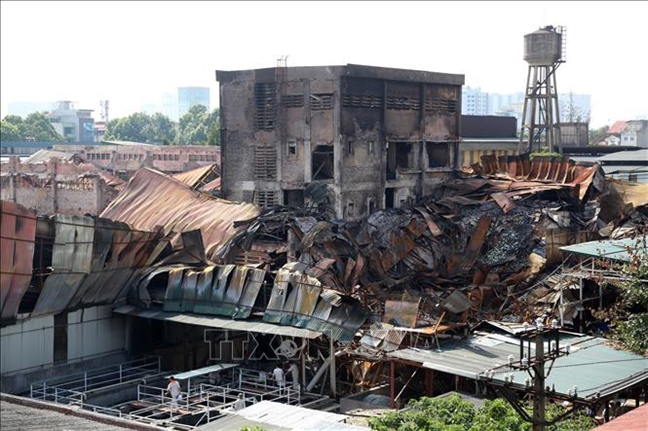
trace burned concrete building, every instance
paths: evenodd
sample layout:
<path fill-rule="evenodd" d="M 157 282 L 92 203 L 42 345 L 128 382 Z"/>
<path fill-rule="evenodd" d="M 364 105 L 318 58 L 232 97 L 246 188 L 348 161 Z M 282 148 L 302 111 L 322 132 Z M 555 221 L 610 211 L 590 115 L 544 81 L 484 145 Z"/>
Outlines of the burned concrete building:
<path fill-rule="evenodd" d="M 225 162 L 222 171 L 222 192 L 225 199 L 253 202 L 263 207 L 278 204 L 297 206 L 317 204 L 327 199 L 336 217 L 352 218 L 369 214 L 381 208 L 397 208 L 426 195 L 433 186 L 449 175 L 457 164 L 463 75 L 346 64 L 346 66 L 288 67 L 216 72 L 216 79 L 220 83 L 222 155 Z"/>

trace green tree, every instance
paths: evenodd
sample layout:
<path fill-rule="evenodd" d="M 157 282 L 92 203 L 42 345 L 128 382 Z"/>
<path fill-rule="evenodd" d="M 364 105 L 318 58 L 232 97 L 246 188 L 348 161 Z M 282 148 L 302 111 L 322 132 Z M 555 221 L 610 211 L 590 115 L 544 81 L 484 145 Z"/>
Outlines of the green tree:
<path fill-rule="evenodd" d="M 1 122 L 2 127 L 1 132 L 2 139 L 8 141 L 12 140 L 17 141 L 63 141 L 63 137 L 58 134 L 50 122 L 49 118 L 46 113 L 40 112 L 36 112 L 28 115 L 25 119 L 16 115 L 7 115 Z"/>
<path fill-rule="evenodd" d="M 219 111 L 216 109 L 210 113 L 204 105 L 193 105 L 189 111 L 180 118 L 178 126 L 178 132 L 176 140 L 177 144 L 194 145 L 199 145 L 203 144 L 212 145 L 220 145 L 219 126 Z"/>
<path fill-rule="evenodd" d="M 150 116 L 144 113 L 135 113 L 125 117 L 112 120 L 108 123 L 105 138 L 109 140 L 120 140 L 158 144 L 169 144 L 173 142 L 176 134 L 176 125 L 167 117 L 160 113 Z"/>
<path fill-rule="evenodd" d="M 419 400 L 410 401 L 408 405 L 409 409 L 397 412 L 390 412 L 383 416 L 368 419 L 370 429 L 378 431 L 411 431 L 420 430 L 443 431 L 530 431 L 533 425 L 524 421 L 508 403 L 502 399 L 486 400 L 483 408 L 477 409 L 457 395 L 452 395 L 448 397 L 435 399 L 424 397 Z M 577 412 L 568 418 L 553 425 L 547 427 L 547 431 L 586 431 L 594 427 L 595 423 L 592 418 Z M 547 416 L 549 420 L 558 416 L 564 412 L 562 408 L 554 404 L 549 404 L 547 411 Z"/>
<path fill-rule="evenodd" d="M 173 143 L 176 135 L 176 124 L 171 121 L 168 117 L 158 112 L 151 117 L 150 128 L 148 132 L 148 136 L 151 142 L 159 143 L 167 145 Z"/>
<path fill-rule="evenodd" d="M 648 245 L 640 242 L 637 248 L 629 251 L 632 261 L 624 266 L 623 271 L 629 278 L 622 283 L 621 300 L 619 304 L 621 308 L 616 317 L 618 324 L 617 332 L 622 343 L 628 348 L 640 354 L 648 354 L 648 313 L 648 267 Z"/>
<path fill-rule="evenodd" d="M 5 141 L 19 141 L 23 140 L 21 136 L 20 128 L 15 124 L 11 122 L 7 121 L 3 119 L 0 123 L 0 140 Z"/>
<path fill-rule="evenodd" d="M 590 129 L 589 132 L 589 139 L 590 145 L 597 145 L 601 142 L 605 140 L 608 134 L 609 126 L 604 126 L 597 129 Z"/>

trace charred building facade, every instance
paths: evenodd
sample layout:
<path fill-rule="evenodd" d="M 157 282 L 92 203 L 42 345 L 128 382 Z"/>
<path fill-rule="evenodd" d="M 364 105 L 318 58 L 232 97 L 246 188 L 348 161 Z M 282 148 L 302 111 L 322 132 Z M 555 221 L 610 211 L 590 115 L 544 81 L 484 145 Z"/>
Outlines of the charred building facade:
<path fill-rule="evenodd" d="M 279 204 L 298 206 L 317 204 L 327 198 L 337 217 L 359 217 L 383 208 L 399 207 L 427 194 L 433 186 L 447 176 L 457 164 L 460 129 L 462 75 L 355 65 L 344 66 L 284 67 L 235 71 L 216 71 L 216 78 L 220 85 L 222 158 L 222 194 L 226 199 L 251 202 L 264 206 Z"/>

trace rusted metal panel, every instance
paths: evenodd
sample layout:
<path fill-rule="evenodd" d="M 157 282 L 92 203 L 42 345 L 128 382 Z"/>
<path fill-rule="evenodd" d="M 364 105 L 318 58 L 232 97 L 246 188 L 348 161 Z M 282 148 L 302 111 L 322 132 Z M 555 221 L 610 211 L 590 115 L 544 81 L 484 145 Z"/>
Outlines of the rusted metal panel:
<path fill-rule="evenodd" d="M 55 239 L 52 257 L 52 273 L 47 278 L 31 315 L 56 314 L 65 310 L 88 274 L 91 272 L 93 255 L 92 251 L 94 242 L 94 219 L 90 217 L 70 216 L 60 214 L 55 216 Z"/>
<path fill-rule="evenodd" d="M 367 317 L 367 312 L 357 302 L 348 296 L 346 302 L 341 294 L 330 289 L 323 289 L 319 280 L 304 274 L 307 268 L 306 264 L 294 262 L 284 265 L 278 272 L 263 320 L 267 322 L 302 327 L 327 334 L 334 339 L 340 341 L 350 341 Z"/>
<path fill-rule="evenodd" d="M 441 306 L 448 311 L 452 313 L 458 314 L 462 313 L 470 308 L 472 304 L 469 298 L 458 290 L 454 290 L 442 303 Z"/>
<path fill-rule="evenodd" d="M 182 311 L 193 312 L 195 304 L 196 296 L 196 290 L 197 286 L 198 278 L 200 272 L 192 269 L 187 269 L 184 274 L 182 288 L 181 307 L 180 307 Z"/>
<path fill-rule="evenodd" d="M 177 299 L 182 297 L 182 289 L 184 273 L 184 268 L 175 268 L 169 271 L 169 276 L 167 288 L 164 300 L 164 311 L 181 311 L 181 304 Z"/>
<path fill-rule="evenodd" d="M 173 175 L 173 178 L 187 185 L 192 188 L 198 189 L 209 181 L 214 181 L 210 178 L 220 175 L 220 170 L 218 164 L 213 164 L 205 166 Z"/>
<path fill-rule="evenodd" d="M 195 313 L 203 313 L 208 311 L 210 307 L 212 292 L 212 286 L 215 280 L 217 283 L 217 278 L 214 277 L 218 267 L 214 266 L 209 266 L 200 272 L 196 288 L 196 302 L 193 309 Z"/>
<path fill-rule="evenodd" d="M 407 332 L 398 329 L 394 326 L 386 323 L 374 322 L 369 329 L 360 340 L 361 343 L 375 350 L 379 350 L 385 352 L 389 352 L 397 350 L 400 346 Z"/>
<path fill-rule="evenodd" d="M 497 203 L 502 209 L 504 213 L 508 213 L 511 209 L 515 207 L 515 204 L 509 199 L 505 193 L 495 193 L 491 194 L 491 196 Z"/>
<path fill-rule="evenodd" d="M 420 300 L 414 302 L 406 301 L 386 300 L 382 322 L 389 323 L 398 326 L 415 327 L 416 325 L 418 315 Z"/>
<path fill-rule="evenodd" d="M 429 229 L 433 236 L 438 236 L 442 234 L 443 232 L 438 226 L 432 219 L 428 212 L 425 209 L 418 207 L 414 209 L 421 214 L 424 218 L 426 222 Z"/>
<path fill-rule="evenodd" d="M 37 219 L 35 210 L 29 210 L 18 204 L 7 201 L 0 201 L 0 230 L 1 234 L 0 243 L 0 301 L 1 309 L 0 320 L 5 321 L 14 319 L 17 315 L 20 303 L 29 286 L 32 275 L 32 267 L 35 244 Z"/>
<path fill-rule="evenodd" d="M 128 185 L 103 212 L 100 216 L 114 220 L 126 222 L 137 230 L 152 231 L 158 226 L 163 226 L 166 232 L 181 232 L 200 229 L 207 258 L 216 261 L 218 249 L 240 229 L 234 226 L 234 222 L 252 219 L 260 213 L 254 204 L 232 202 L 199 193 L 182 183 L 157 171 L 142 168 L 132 177 Z"/>
<path fill-rule="evenodd" d="M 266 270 L 254 269 L 250 268 L 248 274 L 244 292 L 241 296 L 238 305 L 238 309 L 236 313 L 233 317 L 238 318 L 249 318 L 265 278 Z"/>

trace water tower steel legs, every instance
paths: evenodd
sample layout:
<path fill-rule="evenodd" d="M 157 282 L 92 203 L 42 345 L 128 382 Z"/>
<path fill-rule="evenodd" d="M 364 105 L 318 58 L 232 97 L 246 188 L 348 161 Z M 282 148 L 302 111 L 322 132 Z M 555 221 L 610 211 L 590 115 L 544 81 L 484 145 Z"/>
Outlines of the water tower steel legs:
<path fill-rule="evenodd" d="M 531 152 L 545 147 L 551 152 L 560 148 L 560 123 L 555 71 L 560 63 L 547 66 L 529 66 L 526 91 L 522 114 L 522 124 L 518 152 L 522 151 L 525 146 Z"/>

